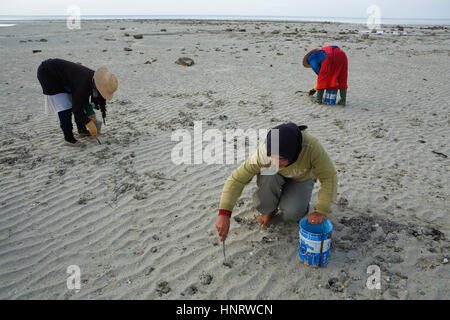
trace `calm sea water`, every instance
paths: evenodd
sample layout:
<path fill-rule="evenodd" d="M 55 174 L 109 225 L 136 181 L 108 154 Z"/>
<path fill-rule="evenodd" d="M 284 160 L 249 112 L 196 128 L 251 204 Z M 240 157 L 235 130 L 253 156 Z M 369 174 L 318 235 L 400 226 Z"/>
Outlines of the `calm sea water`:
<path fill-rule="evenodd" d="M 367 18 L 349 17 L 305 17 L 283 16 L 225 16 L 203 15 L 119 15 L 82 15 L 81 20 L 100 20 L 123 19 L 127 20 L 131 19 L 162 20 L 229 20 L 252 21 L 298 21 L 302 22 L 306 21 L 317 22 L 334 22 L 347 23 L 364 24 L 367 22 Z M 386 19 L 381 19 L 381 24 L 396 24 L 419 25 L 450 25 L 450 19 L 426 19 L 385 18 Z M 0 15 L 0 21 L 41 20 L 66 20 L 69 16 L 46 16 L 42 15 L 28 16 L 14 16 Z"/>

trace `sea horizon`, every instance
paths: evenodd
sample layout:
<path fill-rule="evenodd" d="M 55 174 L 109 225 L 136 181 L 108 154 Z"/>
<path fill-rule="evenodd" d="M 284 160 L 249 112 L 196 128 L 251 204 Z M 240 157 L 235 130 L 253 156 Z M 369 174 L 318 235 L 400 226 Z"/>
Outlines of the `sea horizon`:
<path fill-rule="evenodd" d="M 366 24 L 368 17 L 324 17 L 302 16 L 256 16 L 234 15 L 81 15 L 81 20 L 208 20 L 231 21 L 265 21 L 308 22 L 320 22 L 343 23 Z M 380 23 L 386 25 L 398 24 L 417 25 L 450 25 L 450 19 L 434 18 L 381 18 Z M 0 15 L 0 21 L 24 21 L 35 20 L 65 20 L 70 17 L 67 15 Z"/>

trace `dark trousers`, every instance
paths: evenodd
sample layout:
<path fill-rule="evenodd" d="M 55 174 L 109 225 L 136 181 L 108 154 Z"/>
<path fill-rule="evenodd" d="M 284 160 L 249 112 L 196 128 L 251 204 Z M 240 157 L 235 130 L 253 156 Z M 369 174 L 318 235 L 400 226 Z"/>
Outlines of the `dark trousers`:
<path fill-rule="evenodd" d="M 58 112 L 58 116 L 60 121 L 60 126 L 64 134 L 64 136 L 65 140 L 69 142 L 74 143 L 77 141 L 74 137 L 73 134 L 72 113 L 72 109 L 69 109 L 64 111 Z M 78 133 L 84 133 L 88 132 L 85 126 L 80 122 L 78 122 L 75 118 L 75 122 L 78 130 Z"/>

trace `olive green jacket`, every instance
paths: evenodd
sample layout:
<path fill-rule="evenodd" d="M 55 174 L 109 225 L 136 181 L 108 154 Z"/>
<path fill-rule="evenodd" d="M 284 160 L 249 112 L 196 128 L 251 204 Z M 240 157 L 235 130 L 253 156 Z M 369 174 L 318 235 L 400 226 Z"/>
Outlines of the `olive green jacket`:
<path fill-rule="evenodd" d="M 303 140 L 301 153 L 296 161 L 287 167 L 279 168 L 277 172 L 284 177 L 291 178 L 296 181 L 304 181 L 310 179 L 319 179 L 321 187 L 318 193 L 318 202 L 315 208 L 315 212 L 326 214 L 330 212 L 333 201 L 335 201 L 337 192 L 337 175 L 333 163 L 327 153 L 318 140 L 303 130 L 302 135 Z M 223 188 L 219 206 L 219 210 L 232 211 L 245 186 L 250 182 L 255 175 L 259 174 L 271 166 L 271 162 L 266 152 L 265 142 L 257 148 L 241 166 L 234 170 L 227 180 Z"/>

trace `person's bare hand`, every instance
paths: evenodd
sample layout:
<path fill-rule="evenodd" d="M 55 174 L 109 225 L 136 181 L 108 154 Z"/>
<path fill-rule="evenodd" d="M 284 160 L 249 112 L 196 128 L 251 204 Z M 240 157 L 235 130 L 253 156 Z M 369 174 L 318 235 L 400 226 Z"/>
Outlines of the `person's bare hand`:
<path fill-rule="evenodd" d="M 219 215 L 216 222 L 216 228 L 218 232 L 219 238 L 220 236 L 220 241 L 224 241 L 226 238 L 229 231 L 230 223 L 230 217 L 229 217 L 225 215 Z"/>
<path fill-rule="evenodd" d="M 323 222 L 326 217 L 326 215 L 317 212 L 313 212 L 308 215 L 308 223 L 310 224 L 317 225 L 323 223 Z"/>

